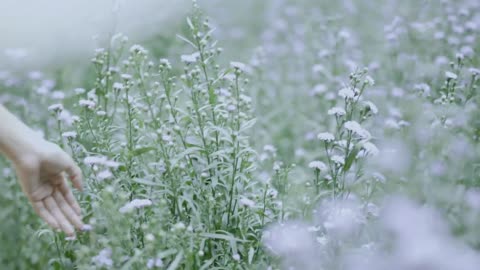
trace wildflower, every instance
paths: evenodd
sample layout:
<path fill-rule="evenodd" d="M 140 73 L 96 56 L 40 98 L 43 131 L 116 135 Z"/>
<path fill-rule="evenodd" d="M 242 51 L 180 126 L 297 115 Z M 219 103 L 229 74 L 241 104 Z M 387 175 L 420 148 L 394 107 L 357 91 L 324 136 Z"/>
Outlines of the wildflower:
<path fill-rule="evenodd" d="M 177 223 L 173 226 L 172 230 L 178 231 L 182 231 L 186 229 L 186 227 L 184 223 L 183 222 L 179 222 Z"/>
<path fill-rule="evenodd" d="M 378 113 L 378 109 L 374 103 L 370 101 L 364 101 L 363 104 L 365 107 L 366 108 L 373 114 L 377 114 Z"/>
<path fill-rule="evenodd" d="M 130 202 L 129 202 L 119 209 L 119 212 L 122 213 L 127 213 L 132 211 L 135 209 L 140 209 L 152 205 L 152 201 L 148 199 L 135 199 Z"/>
<path fill-rule="evenodd" d="M 147 260 L 147 268 L 149 269 L 153 269 L 151 268 L 157 267 L 159 268 L 163 266 L 164 265 L 162 259 L 160 258 L 156 258 L 152 259 L 154 258 Z"/>
<path fill-rule="evenodd" d="M 345 99 L 353 99 L 355 97 L 355 93 L 352 89 L 347 87 L 348 88 L 342 88 L 338 93 L 339 96 Z"/>
<path fill-rule="evenodd" d="M 103 180 L 111 178 L 113 175 L 110 170 L 106 169 L 108 170 L 104 170 L 98 173 L 97 176 L 100 181 L 104 181 Z"/>
<path fill-rule="evenodd" d="M 249 69 L 247 65 L 243 63 L 239 62 L 230 62 L 230 66 L 235 69 L 238 70 L 242 71 L 243 72 L 247 72 Z"/>
<path fill-rule="evenodd" d="M 334 135 L 328 132 L 322 132 L 324 133 L 319 133 L 317 136 L 318 139 L 325 142 L 333 142 L 335 139 Z"/>
<path fill-rule="evenodd" d="M 378 149 L 373 143 L 369 142 L 365 142 L 362 146 L 362 148 L 365 152 L 365 154 L 369 155 L 374 156 L 378 155 L 379 151 Z"/>
<path fill-rule="evenodd" d="M 113 89 L 117 91 L 120 91 L 124 89 L 124 85 L 123 84 L 119 82 L 115 82 L 113 85 Z"/>
<path fill-rule="evenodd" d="M 147 54 L 148 52 L 145 48 L 140 45 L 137 44 L 133 45 L 130 49 L 130 53 L 139 54 Z"/>
<path fill-rule="evenodd" d="M 253 208 L 255 206 L 255 202 L 245 197 L 242 197 L 239 202 L 241 205 L 249 207 L 249 208 Z"/>
<path fill-rule="evenodd" d="M 85 93 L 87 91 L 83 88 L 77 88 L 75 89 L 74 90 L 75 94 L 80 95 Z"/>
<path fill-rule="evenodd" d="M 449 71 L 447 71 L 446 70 L 445 75 L 448 80 L 456 80 L 458 78 L 457 74 L 454 73 Z"/>
<path fill-rule="evenodd" d="M 341 156 L 337 155 L 333 155 L 331 158 L 331 159 L 335 164 L 340 165 L 344 165 L 345 163 L 345 158 Z"/>
<path fill-rule="evenodd" d="M 83 107 L 85 107 L 91 109 L 95 108 L 96 104 L 94 101 L 90 100 L 85 100 L 83 99 L 79 101 L 79 105 Z"/>
<path fill-rule="evenodd" d="M 59 91 L 54 91 L 53 93 L 52 91 L 51 98 L 54 99 L 59 100 L 63 100 L 65 98 L 65 94 L 63 92 Z"/>
<path fill-rule="evenodd" d="M 88 156 L 84 159 L 83 163 L 87 165 L 104 164 L 107 160 L 108 159 L 104 156 Z"/>
<path fill-rule="evenodd" d="M 328 115 L 343 116 L 347 113 L 346 112 L 343 108 L 339 107 L 334 107 L 328 110 Z"/>
<path fill-rule="evenodd" d="M 240 259 L 240 255 L 237 253 L 236 253 L 232 255 L 232 257 L 235 261 L 239 261 Z"/>
<path fill-rule="evenodd" d="M 313 96 L 319 95 L 325 93 L 327 91 L 327 87 L 323 84 L 319 84 L 317 85 L 311 90 L 310 95 Z"/>
<path fill-rule="evenodd" d="M 63 111 L 63 105 L 61 104 L 54 104 L 52 105 L 51 105 L 48 107 L 48 111 L 57 112 Z"/>
<path fill-rule="evenodd" d="M 123 80 L 128 81 L 132 80 L 132 75 L 128 74 L 122 74 L 121 77 Z"/>
<path fill-rule="evenodd" d="M 308 168 L 313 168 L 320 171 L 326 171 L 327 167 L 324 162 L 318 161 L 313 161 L 311 162 L 310 162 L 308 166 L 310 167 Z"/>
<path fill-rule="evenodd" d="M 199 52 L 188 55 L 181 55 L 181 61 L 185 63 L 186 64 L 196 63 L 198 56 L 199 58 L 199 53 L 197 53 Z"/>
<path fill-rule="evenodd" d="M 479 76 L 480 74 L 480 69 L 474 68 L 469 68 L 469 72 L 474 76 Z"/>
<path fill-rule="evenodd" d="M 364 84 L 365 83 L 367 85 L 372 86 L 376 83 L 375 82 L 373 78 L 367 75 L 365 78 Z"/>
<path fill-rule="evenodd" d="M 63 132 L 62 135 L 62 137 L 69 139 L 75 139 L 77 137 L 77 133 L 73 131 L 66 131 L 68 132 Z"/>
<path fill-rule="evenodd" d="M 363 128 L 361 126 L 358 122 L 354 121 L 347 121 L 344 125 L 345 129 L 359 136 L 363 139 L 369 139 L 371 136 L 369 132 Z"/>
<path fill-rule="evenodd" d="M 102 267 L 104 266 L 109 267 L 113 265 L 113 262 L 111 258 L 112 253 L 111 249 L 107 248 L 106 248 L 102 250 L 101 250 L 99 254 L 96 256 L 92 258 L 92 262 L 97 265 L 97 266 Z"/>

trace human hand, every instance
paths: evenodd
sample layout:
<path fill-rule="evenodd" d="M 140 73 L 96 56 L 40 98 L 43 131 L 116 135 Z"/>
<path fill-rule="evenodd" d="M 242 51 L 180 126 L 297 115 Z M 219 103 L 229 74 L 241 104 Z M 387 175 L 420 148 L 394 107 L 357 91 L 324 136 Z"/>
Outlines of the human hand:
<path fill-rule="evenodd" d="M 82 190 L 82 174 L 80 169 L 75 163 L 70 156 L 66 153 L 58 146 L 41 138 L 34 138 L 30 137 L 31 142 L 20 145 L 13 161 L 18 178 L 21 185 L 22 189 L 30 201 L 37 214 L 48 224 L 52 227 L 63 231 L 68 235 L 72 237 L 75 233 L 74 227 L 81 230 L 83 226 L 81 218 L 81 209 L 66 181 L 66 176 L 70 179 L 76 189 Z"/>

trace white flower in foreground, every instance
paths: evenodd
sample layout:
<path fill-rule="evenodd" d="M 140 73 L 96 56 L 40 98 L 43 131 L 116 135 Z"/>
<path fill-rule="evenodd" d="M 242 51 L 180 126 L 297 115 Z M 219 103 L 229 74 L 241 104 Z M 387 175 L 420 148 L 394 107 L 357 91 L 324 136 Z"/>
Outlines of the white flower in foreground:
<path fill-rule="evenodd" d="M 341 156 L 337 155 L 333 155 L 331 158 L 332 161 L 338 165 L 344 165 L 345 163 L 345 158 Z"/>
<path fill-rule="evenodd" d="M 363 104 L 366 107 L 364 108 L 368 108 L 372 114 L 376 114 L 378 113 L 378 109 L 376 105 L 373 102 L 369 101 L 364 101 Z"/>
<path fill-rule="evenodd" d="M 237 253 L 236 253 L 232 255 L 232 257 L 235 261 L 239 261 L 240 259 L 240 255 Z"/>
<path fill-rule="evenodd" d="M 66 131 L 68 132 L 63 132 L 62 135 L 62 137 L 69 139 L 75 139 L 77 137 L 77 133 L 74 131 Z"/>
<path fill-rule="evenodd" d="M 355 93 L 351 88 L 347 87 L 340 90 L 339 91 L 338 95 L 343 98 L 346 99 L 353 99 L 355 97 Z"/>
<path fill-rule="evenodd" d="M 343 116 L 347 113 L 346 112 L 343 108 L 339 107 L 334 107 L 328 110 L 328 115 Z"/>
<path fill-rule="evenodd" d="M 48 108 L 48 111 L 56 112 L 64 110 L 63 109 L 63 105 L 61 104 L 52 104 L 54 105 L 50 105 Z"/>
<path fill-rule="evenodd" d="M 457 74 L 454 73 L 449 71 L 446 71 L 445 74 L 446 78 L 452 80 L 456 80 L 458 78 Z"/>
<path fill-rule="evenodd" d="M 95 108 L 96 104 L 94 101 L 90 100 L 85 100 L 83 99 L 79 101 L 79 105 L 83 107 L 85 107 L 91 109 Z"/>
<path fill-rule="evenodd" d="M 232 61 L 234 62 L 230 62 L 230 66 L 235 69 L 237 69 L 244 72 L 248 72 L 249 68 L 246 64 L 239 62 Z"/>
<path fill-rule="evenodd" d="M 252 208 L 255 207 L 255 203 L 254 201 L 249 199 L 245 197 L 242 197 L 239 202 L 240 204 L 241 205 Z"/>
<path fill-rule="evenodd" d="M 479 76 L 480 74 L 480 69 L 474 68 L 470 68 L 469 71 L 472 75 L 477 76 Z"/>
<path fill-rule="evenodd" d="M 321 161 L 313 161 L 311 162 L 310 162 L 308 166 L 309 166 L 309 168 L 317 169 L 321 171 L 325 171 L 327 170 L 327 166 Z"/>
<path fill-rule="evenodd" d="M 357 135 L 363 139 L 370 139 L 371 137 L 370 133 L 362 127 L 361 126 L 358 122 L 354 121 L 348 121 L 344 124 L 344 128 L 349 131 Z"/>
<path fill-rule="evenodd" d="M 328 132 L 322 132 L 324 133 L 319 133 L 317 136 L 318 139 L 322 141 L 329 142 L 333 142 L 335 139 L 334 135 Z"/>
<path fill-rule="evenodd" d="M 148 199 L 135 199 L 130 202 L 129 202 L 119 209 L 119 212 L 122 213 L 127 213 L 132 211 L 135 209 L 140 209 L 152 205 L 152 201 Z"/>

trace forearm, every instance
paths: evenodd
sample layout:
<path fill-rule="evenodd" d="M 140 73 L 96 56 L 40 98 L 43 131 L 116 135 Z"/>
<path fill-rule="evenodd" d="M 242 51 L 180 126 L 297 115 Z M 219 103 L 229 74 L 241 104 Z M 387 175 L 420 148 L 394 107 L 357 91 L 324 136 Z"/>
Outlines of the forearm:
<path fill-rule="evenodd" d="M 0 152 L 4 154 L 8 158 L 13 161 L 17 161 L 19 157 L 28 147 L 39 135 L 37 134 L 12 114 L 2 105 L 0 105 Z"/>

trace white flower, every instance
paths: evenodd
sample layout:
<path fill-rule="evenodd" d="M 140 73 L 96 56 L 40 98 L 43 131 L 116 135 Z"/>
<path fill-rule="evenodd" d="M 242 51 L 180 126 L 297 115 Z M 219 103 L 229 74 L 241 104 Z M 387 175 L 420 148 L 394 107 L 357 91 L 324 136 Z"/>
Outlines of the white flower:
<path fill-rule="evenodd" d="M 82 228 L 82 231 L 91 231 L 93 228 L 93 226 L 89 224 L 84 224 Z"/>
<path fill-rule="evenodd" d="M 239 202 L 240 204 L 241 205 L 246 206 L 252 208 L 255 206 L 255 202 L 245 197 L 242 197 Z"/>
<path fill-rule="evenodd" d="M 147 268 L 150 269 L 154 268 L 155 267 L 159 268 L 163 266 L 163 262 L 161 258 L 156 258 L 152 259 L 154 258 L 147 260 Z"/>
<path fill-rule="evenodd" d="M 230 62 L 230 66 L 235 69 L 237 69 L 244 72 L 248 72 L 249 69 L 247 65 L 243 63 L 239 62 Z"/>
<path fill-rule="evenodd" d="M 469 68 L 469 72 L 473 75 L 475 76 L 479 76 L 480 74 L 480 69 L 474 68 Z"/>
<path fill-rule="evenodd" d="M 50 105 L 48 108 L 48 111 L 59 112 L 59 111 L 63 111 L 63 105 L 61 104 L 52 104 L 54 105 Z"/>
<path fill-rule="evenodd" d="M 126 81 L 128 81 L 132 79 L 132 75 L 128 74 L 121 74 L 121 78 Z"/>
<path fill-rule="evenodd" d="M 199 53 L 197 53 L 199 52 L 188 55 L 181 55 L 181 61 L 187 64 L 195 63 L 196 62 L 198 57 L 199 57 Z"/>
<path fill-rule="evenodd" d="M 365 84 L 370 85 L 368 86 L 373 86 L 375 83 L 374 79 L 370 76 L 367 75 L 365 78 Z"/>
<path fill-rule="evenodd" d="M 104 249 L 96 256 L 92 258 L 92 262 L 98 266 L 100 267 L 105 266 L 109 267 L 113 265 L 113 262 L 111 258 L 112 253 L 111 249 L 107 248 L 105 249 Z"/>
<path fill-rule="evenodd" d="M 51 93 L 51 98 L 54 99 L 59 100 L 63 100 L 65 98 L 65 94 L 63 92 L 59 91 L 55 91 Z"/>
<path fill-rule="evenodd" d="M 338 165 L 344 165 L 345 163 L 345 158 L 341 156 L 337 155 L 333 155 L 332 157 L 331 155 L 331 160 Z"/>
<path fill-rule="evenodd" d="M 363 104 L 365 107 L 369 109 L 372 114 L 376 114 L 378 113 L 378 109 L 376 105 L 373 102 L 369 101 L 364 101 Z"/>
<path fill-rule="evenodd" d="M 371 138 L 371 136 L 369 132 L 363 128 L 361 126 L 358 122 L 354 121 L 348 121 L 344 124 L 344 128 L 359 136 L 363 139 L 367 139 Z"/>
<path fill-rule="evenodd" d="M 115 82 L 113 85 L 113 89 L 117 91 L 123 90 L 124 89 L 124 85 L 123 84 L 119 82 Z"/>
<path fill-rule="evenodd" d="M 62 135 L 62 137 L 69 139 L 73 139 L 77 137 L 77 133 L 73 131 L 66 131 L 68 132 L 63 132 Z"/>
<path fill-rule="evenodd" d="M 79 95 L 82 94 L 83 94 L 87 91 L 83 88 L 78 88 L 74 89 L 75 94 Z"/>
<path fill-rule="evenodd" d="M 237 253 L 236 253 L 232 255 L 232 257 L 235 261 L 239 261 L 240 259 L 240 255 Z"/>
<path fill-rule="evenodd" d="M 104 156 L 88 156 L 84 159 L 83 163 L 87 165 L 104 164 L 107 160 L 108 159 Z"/>
<path fill-rule="evenodd" d="M 317 85 L 310 91 L 310 95 L 313 96 L 325 93 L 327 91 L 327 87 L 323 84 L 319 84 Z"/>
<path fill-rule="evenodd" d="M 319 133 L 317 136 L 318 139 L 322 141 L 329 142 L 333 142 L 335 139 L 334 135 L 328 132 L 322 132 L 324 133 Z"/>
<path fill-rule="evenodd" d="M 79 105 L 83 107 L 87 107 L 87 108 L 91 109 L 95 108 L 96 104 L 94 101 L 90 100 L 85 100 L 83 99 L 79 101 Z"/>
<path fill-rule="evenodd" d="M 446 71 L 445 74 L 446 78 L 452 80 L 456 80 L 458 78 L 457 74 L 454 73 L 449 71 Z"/>
<path fill-rule="evenodd" d="M 339 107 L 334 107 L 328 110 L 328 115 L 342 116 L 346 114 L 346 112 L 343 108 Z"/>
<path fill-rule="evenodd" d="M 355 93 L 351 88 L 345 87 L 347 88 L 343 88 L 340 90 L 339 91 L 338 95 L 343 98 L 346 99 L 353 99 L 355 97 Z"/>
<path fill-rule="evenodd" d="M 310 162 L 308 166 L 310 167 L 308 168 L 311 168 L 316 169 L 321 171 L 325 171 L 327 170 L 327 166 L 323 162 L 319 161 L 313 161 L 311 162 Z"/>
<path fill-rule="evenodd" d="M 98 173 L 97 176 L 100 181 L 104 181 L 103 180 L 111 178 L 113 175 L 110 170 L 106 169 L 108 170 L 104 170 Z"/>
<path fill-rule="evenodd" d="M 130 49 L 130 53 L 143 54 L 147 54 L 148 51 L 143 47 L 140 45 L 137 44 L 133 45 Z"/>
<path fill-rule="evenodd" d="M 134 209 L 138 209 L 153 205 L 152 204 L 152 201 L 148 199 L 135 199 L 130 202 L 129 202 L 119 209 L 119 212 L 122 213 L 127 213 L 133 211 Z"/>
<path fill-rule="evenodd" d="M 379 151 L 378 149 L 373 143 L 369 142 L 365 142 L 362 146 L 362 148 L 368 156 L 369 155 L 374 156 L 378 155 Z"/>

